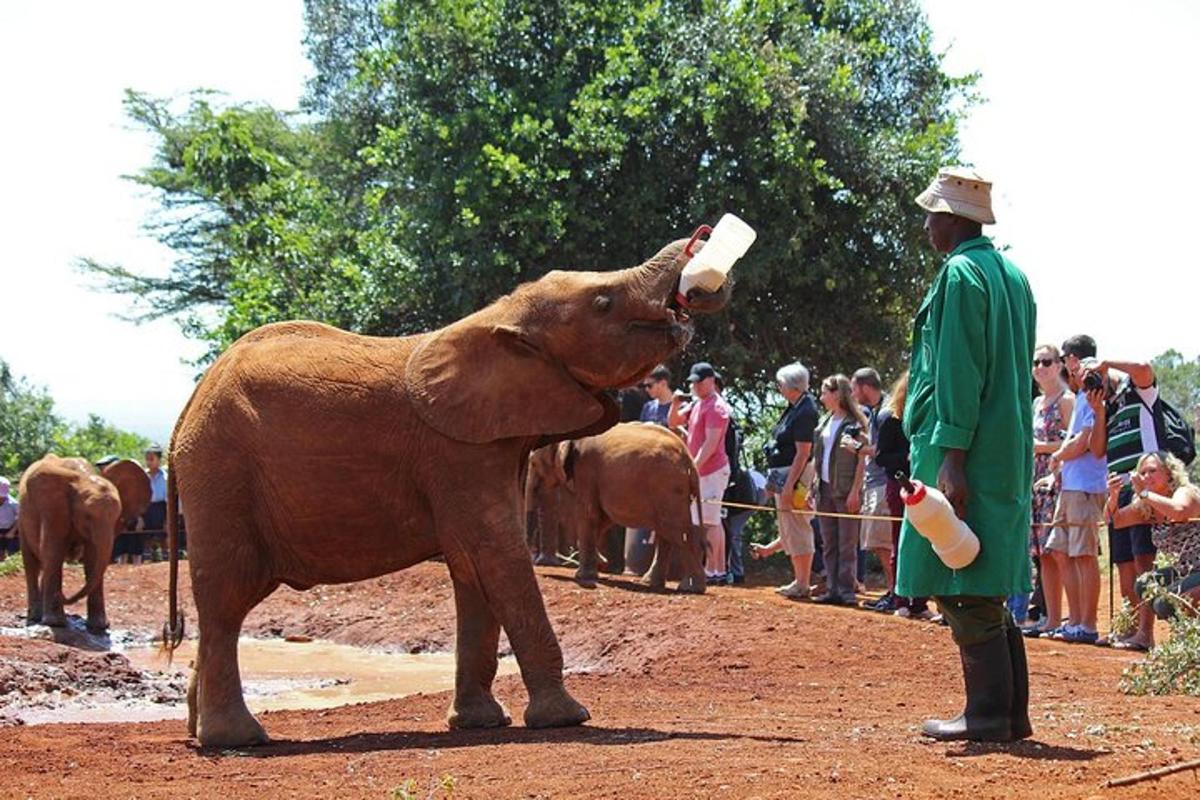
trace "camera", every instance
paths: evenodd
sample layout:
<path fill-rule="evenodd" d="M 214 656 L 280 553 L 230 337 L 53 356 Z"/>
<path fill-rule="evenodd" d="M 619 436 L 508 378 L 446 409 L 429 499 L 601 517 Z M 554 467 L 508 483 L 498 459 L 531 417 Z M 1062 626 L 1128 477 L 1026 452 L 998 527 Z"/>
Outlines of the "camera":
<path fill-rule="evenodd" d="M 1084 374 L 1082 384 L 1084 389 L 1089 392 L 1102 389 L 1104 386 L 1104 381 L 1103 377 L 1099 372 L 1093 371 L 1089 371 Z"/>
<path fill-rule="evenodd" d="M 679 398 L 680 400 L 685 402 L 690 401 L 693 399 L 690 393 L 682 389 L 676 389 L 673 394 L 673 396 Z"/>

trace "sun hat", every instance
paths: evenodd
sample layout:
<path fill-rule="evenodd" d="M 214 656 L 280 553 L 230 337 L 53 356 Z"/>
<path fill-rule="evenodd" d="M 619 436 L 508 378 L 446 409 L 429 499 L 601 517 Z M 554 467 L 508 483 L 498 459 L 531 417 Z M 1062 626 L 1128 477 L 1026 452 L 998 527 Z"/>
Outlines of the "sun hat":
<path fill-rule="evenodd" d="M 944 167 L 926 190 L 916 197 L 916 204 L 930 213 L 949 213 L 984 224 L 995 224 L 991 201 L 991 183 L 971 169 L 963 167 Z"/>

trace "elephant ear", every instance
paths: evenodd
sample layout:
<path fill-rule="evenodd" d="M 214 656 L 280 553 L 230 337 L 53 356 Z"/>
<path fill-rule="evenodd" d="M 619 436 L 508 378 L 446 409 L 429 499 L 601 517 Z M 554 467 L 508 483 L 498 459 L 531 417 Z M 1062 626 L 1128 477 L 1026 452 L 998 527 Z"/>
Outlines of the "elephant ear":
<path fill-rule="evenodd" d="M 458 441 L 479 444 L 511 438 L 547 438 L 552 441 L 575 437 L 580 432 L 606 420 L 609 414 L 604 402 L 581 387 L 561 365 L 551 360 L 517 330 L 508 326 L 486 324 L 469 318 L 440 331 L 419 345 L 410 357 L 405 372 L 405 386 L 419 416 L 440 433 Z"/>

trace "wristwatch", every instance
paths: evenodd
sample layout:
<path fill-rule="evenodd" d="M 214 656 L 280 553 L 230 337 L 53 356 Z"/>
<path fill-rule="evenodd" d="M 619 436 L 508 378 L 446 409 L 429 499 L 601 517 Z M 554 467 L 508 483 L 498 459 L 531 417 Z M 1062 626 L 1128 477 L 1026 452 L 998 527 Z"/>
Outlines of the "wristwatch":
<path fill-rule="evenodd" d="M 1142 500 L 1147 500 L 1150 493 L 1148 489 L 1144 488 L 1138 492 L 1138 498 Z"/>

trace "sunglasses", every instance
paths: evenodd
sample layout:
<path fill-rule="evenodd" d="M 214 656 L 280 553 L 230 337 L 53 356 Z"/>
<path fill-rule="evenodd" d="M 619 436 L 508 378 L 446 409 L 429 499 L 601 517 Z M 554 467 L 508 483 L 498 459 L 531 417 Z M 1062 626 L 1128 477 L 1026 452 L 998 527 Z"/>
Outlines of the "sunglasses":
<path fill-rule="evenodd" d="M 645 382 L 638 384 L 639 388 L 643 389 L 647 389 L 651 388 L 654 384 L 653 382 Z"/>
<path fill-rule="evenodd" d="M 1049 367 L 1056 363 L 1057 359 L 1047 358 L 1041 359 L 1034 359 L 1033 364 L 1035 366 Z"/>

